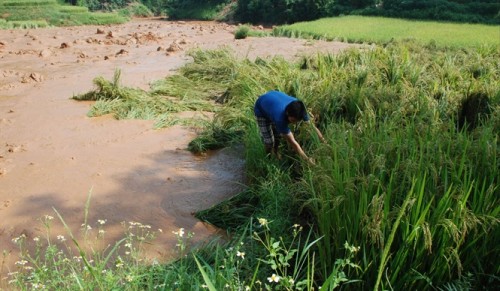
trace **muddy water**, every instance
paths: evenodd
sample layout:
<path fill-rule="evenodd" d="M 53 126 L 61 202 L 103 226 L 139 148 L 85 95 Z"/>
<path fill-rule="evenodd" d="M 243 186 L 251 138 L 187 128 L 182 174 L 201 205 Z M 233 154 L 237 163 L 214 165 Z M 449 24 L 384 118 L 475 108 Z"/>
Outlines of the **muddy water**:
<path fill-rule="evenodd" d="M 98 219 L 106 220 L 104 246 L 124 236 L 122 222 L 135 221 L 150 225 L 153 230 L 162 229 L 154 243 L 146 248 L 146 257 L 167 260 L 173 257 L 176 240 L 172 232 L 181 228 L 195 233 L 194 242 L 201 242 L 213 236 L 216 230 L 194 218 L 192 213 L 207 208 L 228 198 L 242 190 L 244 160 L 233 150 L 222 150 L 208 157 L 196 157 L 186 150 L 187 144 L 196 136 L 193 128 L 177 127 L 155 130 L 152 121 L 136 120 L 116 120 L 110 116 L 89 119 L 86 115 L 92 103 L 74 101 L 69 97 L 93 90 L 92 80 L 99 75 L 111 80 L 116 69 L 121 69 L 123 86 L 148 89 L 150 83 L 172 73 L 191 59 L 184 54 L 192 47 L 211 48 L 230 46 L 241 57 L 269 56 L 279 54 L 289 58 L 317 51 L 337 52 L 349 46 L 341 43 L 314 42 L 279 38 L 258 38 L 235 41 L 233 36 L 234 26 L 216 23 L 190 22 L 170 22 L 154 20 L 137 20 L 123 25 L 100 27 L 79 27 L 0 31 L 0 154 L 0 249 L 10 253 L 1 265 L 2 278 L 6 272 L 15 270 L 18 249 L 10 240 L 24 234 L 30 242 L 34 237 L 43 236 L 45 230 L 38 219 L 46 215 L 55 216 L 54 208 L 61 214 L 72 231 L 77 233 L 84 220 L 84 208 L 90 194 L 89 224 L 96 229 Z M 63 235 L 68 236 L 61 223 L 54 221 L 52 236 Z"/>

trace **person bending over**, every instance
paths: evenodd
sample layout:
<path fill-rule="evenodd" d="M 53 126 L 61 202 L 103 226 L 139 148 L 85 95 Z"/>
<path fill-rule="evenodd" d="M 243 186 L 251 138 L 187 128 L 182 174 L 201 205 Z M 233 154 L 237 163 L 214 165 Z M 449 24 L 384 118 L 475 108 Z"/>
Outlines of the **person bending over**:
<path fill-rule="evenodd" d="M 279 159 L 280 155 L 278 149 L 281 135 L 296 153 L 304 160 L 313 165 L 314 161 L 306 155 L 302 148 L 295 139 L 293 134 L 289 128 L 289 124 L 293 124 L 301 121 L 309 122 L 310 119 L 306 109 L 304 103 L 296 98 L 279 91 L 270 91 L 262 95 L 255 101 L 254 111 L 261 137 L 267 153 L 274 155 Z M 311 124 L 321 141 L 324 141 L 323 135 L 315 125 L 311 122 Z"/>

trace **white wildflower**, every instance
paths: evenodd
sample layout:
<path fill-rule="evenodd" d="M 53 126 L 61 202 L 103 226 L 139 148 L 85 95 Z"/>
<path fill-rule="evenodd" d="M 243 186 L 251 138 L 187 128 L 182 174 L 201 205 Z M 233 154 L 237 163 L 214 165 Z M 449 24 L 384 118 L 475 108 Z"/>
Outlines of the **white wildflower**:
<path fill-rule="evenodd" d="M 280 277 L 278 275 L 274 274 L 272 274 L 272 276 L 267 278 L 267 279 L 270 283 L 274 282 L 278 283 L 280 279 Z"/>
<path fill-rule="evenodd" d="M 22 266 L 28 263 L 28 261 L 24 260 L 19 260 L 21 261 L 17 261 L 16 260 L 15 265 L 19 265 Z"/>
<path fill-rule="evenodd" d="M 177 231 L 172 231 L 172 233 L 179 237 L 183 237 L 185 232 L 184 233 L 184 228 L 181 228 Z"/>

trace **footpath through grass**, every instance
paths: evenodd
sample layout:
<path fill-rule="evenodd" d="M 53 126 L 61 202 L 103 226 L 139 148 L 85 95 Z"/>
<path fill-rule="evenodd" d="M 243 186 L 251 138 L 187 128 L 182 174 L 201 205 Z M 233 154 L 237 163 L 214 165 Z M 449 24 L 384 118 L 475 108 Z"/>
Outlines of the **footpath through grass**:
<path fill-rule="evenodd" d="M 483 45 L 500 47 L 500 30 L 498 25 L 464 24 L 436 22 L 437 21 L 419 21 L 379 17 L 353 16 L 342 16 L 344 17 L 325 18 L 314 21 L 295 23 L 291 25 L 281 26 L 275 29 L 274 33 L 280 35 L 321 38 L 329 40 L 337 40 L 346 42 L 363 43 L 373 43 L 384 44 L 392 41 L 413 40 L 424 45 L 436 45 L 440 47 L 452 47 L 456 48 L 465 47 L 478 47 Z"/>

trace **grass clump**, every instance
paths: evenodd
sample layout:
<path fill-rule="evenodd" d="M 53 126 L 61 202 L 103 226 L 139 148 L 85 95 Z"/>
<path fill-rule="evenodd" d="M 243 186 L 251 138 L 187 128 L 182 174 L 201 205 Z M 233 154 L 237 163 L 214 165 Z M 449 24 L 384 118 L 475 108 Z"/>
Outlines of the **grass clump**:
<path fill-rule="evenodd" d="M 235 35 L 235 39 L 244 39 L 248 37 L 250 31 L 250 27 L 247 25 L 242 25 L 238 27 L 234 34 Z"/>

